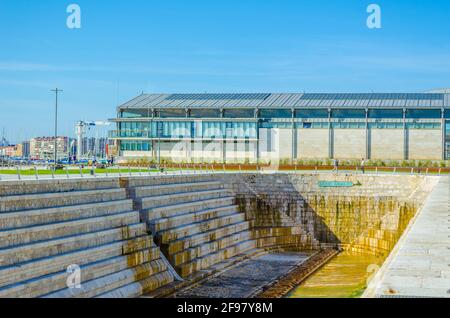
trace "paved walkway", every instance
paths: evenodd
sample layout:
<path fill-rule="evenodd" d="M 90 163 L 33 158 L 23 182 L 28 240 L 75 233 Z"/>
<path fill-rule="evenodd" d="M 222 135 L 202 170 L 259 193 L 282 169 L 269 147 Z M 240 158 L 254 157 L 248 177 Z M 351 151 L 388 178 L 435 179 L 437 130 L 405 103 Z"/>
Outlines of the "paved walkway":
<path fill-rule="evenodd" d="M 428 198 L 423 208 L 403 237 L 383 267 L 371 283 L 366 293 L 366 297 L 429 297 L 450 298 L 450 178 L 442 176 L 439 182 Z"/>

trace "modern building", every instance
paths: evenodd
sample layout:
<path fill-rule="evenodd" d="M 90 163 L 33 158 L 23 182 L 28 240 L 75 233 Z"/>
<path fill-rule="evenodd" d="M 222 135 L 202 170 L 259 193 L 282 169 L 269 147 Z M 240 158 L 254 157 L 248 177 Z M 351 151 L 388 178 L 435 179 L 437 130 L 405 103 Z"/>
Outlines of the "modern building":
<path fill-rule="evenodd" d="M 219 162 L 250 161 L 259 161 L 335 158 L 339 159 L 426 160 L 441 160 L 450 158 L 450 93 L 406 93 L 310 94 L 143 94 L 117 107 L 117 118 L 111 120 L 117 124 L 116 130 L 110 132 L 110 138 L 115 139 L 122 158 L 155 157 L 170 158 L 174 160 L 196 161 L 207 160 Z"/>
<path fill-rule="evenodd" d="M 55 137 L 39 137 L 37 138 L 32 138 L 30 141 L 30 159 L 47 160 L 54 160 L 54 149 Z M 69 158 L 69 137 L 57 137 L 56 143 L 57 145 L 57 151 L 58 159 Z"/>

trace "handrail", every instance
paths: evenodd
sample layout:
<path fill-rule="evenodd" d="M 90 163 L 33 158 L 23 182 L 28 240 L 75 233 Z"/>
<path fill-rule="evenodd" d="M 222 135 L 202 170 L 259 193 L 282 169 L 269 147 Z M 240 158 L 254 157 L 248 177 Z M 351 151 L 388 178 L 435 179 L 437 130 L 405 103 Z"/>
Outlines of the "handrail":
<path fill-rule="evenodd" d="M 240 164 L 194 163 L 186 164 L 178 163 L 176 164 L 163 164 L 159 165 L 155 164 L 143 165 L 110 166 L 103 170 L 88 166 L 66 166 L 59 170 L 55 170 L 53 166 L 49 169 L 38 168 L 37 166 L 28 166 L 28 170 L 24 165 L 11 165 L 6 169 L 7 173 L 0 172 L 0 180 L 22 180 L 33 179 L 37 180 L 42 179 L 98 178 L 103 176 L 107 177 L 117 175 L 118 177 L 127 176 L 138 176 L 165 175 L 172 174 L 176 175 L 191 174 L 201 174 L 224 173 L 230 172 L 239 173 L 260 173 L 273 167 L 262 164 Z M 363 168 L 367 174 L 407 174 L 430 175 L 450 175 L 450 168 L 436 167 L 393 167 L 367 166 Z M 294 164 L 282 164 L 276 167 L 276 171 L 283 172 L 291 172 L 295 173 L 308 172 L 317 174 L 330 172 L 337 173 L 347 173 L 362 174 L 361 166 L 339 166 L 338 171 L 332 166 L 324 166 L 314 165 L 306 166 Z"/>

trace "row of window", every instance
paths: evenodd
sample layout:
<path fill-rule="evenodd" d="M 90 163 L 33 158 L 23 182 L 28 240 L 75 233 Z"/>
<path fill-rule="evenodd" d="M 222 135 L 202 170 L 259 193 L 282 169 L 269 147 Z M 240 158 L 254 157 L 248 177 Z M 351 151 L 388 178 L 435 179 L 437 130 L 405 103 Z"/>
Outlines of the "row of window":
<path fill-rule="evenodd" d="M 142 141 L 121 141 L 120 143 L 120 147 L 121 151 L 148 151 L 152 150 L 151 143 Z"/>
<path fill-rule="evenodd" d="M 255 117 L 255 109 L 225 109 L 222 115 L 219 109 L 193 109 L 188 112 L 188 115 L 184 109 L 168 109 L 154 112 L 157 118 L 251 118 Z M 430 119 L 438 119 L 442 117 L 441 109 L 408 109 L 406 113 L 406 118 L 413 119 L 423 118 Z M 368 113 L 368 118 L 403 118 L 403 109 L 370 109 Z M 366 113 L 364 109 L 336 109 L 331 111 L 331 118 L 366 118 Z M 294 112 L 294 118 L 328 118 L 329 114 L 327 109 L 296 109 Z M 259 109 L 259 118 L 292 118 L 292 111 L 289 109 Z M 123 111 L 118 115 L 122 118 L 136 118 L 143 117 L 147 118 L 152 117 L 152 113 L 147 109 L 138 109 Z M 445 118 L 450 118 L 450 110 L 445 110 Z"/>
<path fill-rule="evenodd" d="M 168 138 L 257 138 L 256 127 L 256 123 L 244 122 L 170 122 L 125 122 L 119 123 L 119 132 L 114 137 L 121 137 Z"/>
<path fill-rule="evenodd" d="M 366 127 L 365 122 L 338 122 L 336 123 L 331 123 L 331 128 L 336 129 L 365 129 Z M 403 129 L 403 123 L 399 122 L 378 122 L 376 123 L 369 123 L 368 126 L 369 129 Z M 305 122 L 303 123 L 297 123 L 293 126 L 298 129 L 326 129 L 329 127 L 327 122 Z M 441 123 L 407 123 L 406 126 L 407 129 L 441 129 Z M 292 123 L 262 123 L 261 128 L 274 128 L 287 129 L 292 128 Z"/>
<path fill-rule="evenodd" d="M 115 138 L 209 138 L 228 138 L 257 139 L 257 124 L 246 122 L 148 122 L 144 123 L 140 122 L 124 122 L 119 124 L 119 131 L 111 132 L 110 137 Z M 336 129 L 365 129 L 366 123 L 362 122 L 335 122 L 331 123 L 331 128 Z M 403 122 L 377 122 L 368 124 L 368 128 L 373 129 L 403 129 Z M 329 126 L 328 122 L 305 122 L 293 124 L 295 129 L 327 129 Z M 441 123 L 406 123 L 406 129 L 441 129 Z M 291 122 L 262 122 L 259 127 L 271 129 L 275 128 L 284 129 L 290 129 L 293 127 Z"/>

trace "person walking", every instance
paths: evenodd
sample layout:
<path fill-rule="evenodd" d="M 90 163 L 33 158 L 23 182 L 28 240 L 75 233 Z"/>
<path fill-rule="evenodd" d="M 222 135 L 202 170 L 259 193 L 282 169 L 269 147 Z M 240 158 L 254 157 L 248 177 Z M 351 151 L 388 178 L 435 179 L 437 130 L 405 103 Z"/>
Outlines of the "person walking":
<path fill-rule="evenodd" d="M 361 162 L 361 170 L 362 174 L 365 174 L 365 159 L 363 158 Z"/>
<path fill-rule="evenodd" d="M 333 159 L 333 171 L 334 173 L 338 173 L 339 163 L 340 162 L 336 159 Z"/>

